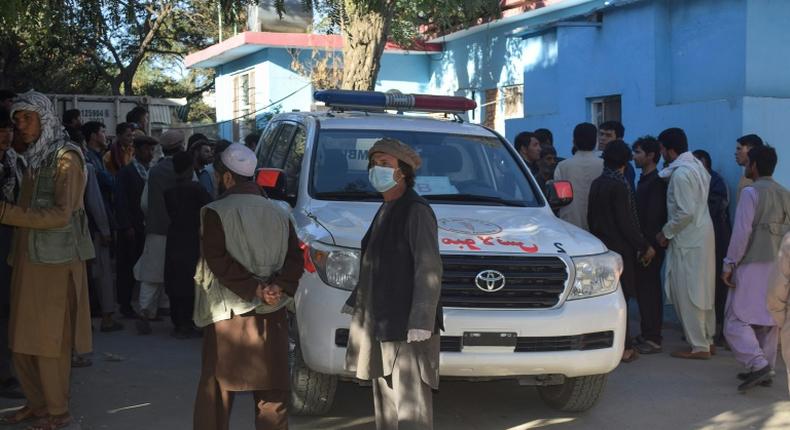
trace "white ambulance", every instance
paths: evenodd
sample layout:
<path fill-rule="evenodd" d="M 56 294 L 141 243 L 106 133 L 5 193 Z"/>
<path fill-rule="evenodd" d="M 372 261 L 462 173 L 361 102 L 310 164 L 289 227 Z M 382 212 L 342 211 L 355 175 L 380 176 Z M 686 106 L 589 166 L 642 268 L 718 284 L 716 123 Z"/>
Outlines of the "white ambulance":
<path fill-rule="evenodd" d="M 524 385 L 534 385 L 548 405 L 566 411 L 582 411 L 591 407 L 601 395 L 608 375 L 620 362 L 624 344 L 626 307 L 619 285 L 622 260 L 590 234 L 555 217 L 552 209 L 570 202 L 572 190 L 567 182 L 549 183 L 546 197 L 513 147 L 497 133 L 485 127 L 464 122 L 459 114 L 474 107 L 474 101 L 462 98 L 345 91 L 320 91 L 314 96 L 330 108 L 322 113 L 295 112 L 275 116 L 264 132 L 257 148 L 260 169 L 256 180 L 275 198 L 286 202 L 305 251 L 305 272 L 295 298 L 292 331 L 292 413 L 310 415 L 326 413 L 332 405 L 338 380 L 353 378 L 343 369 L 350 317 L 340 312 L 358 278 L 361 241 L 382 201 L 368 182 L 367 151 L 381 137 L 393 137 L 415 148 L 424 162 L 417 175 L 415 190 L 430 202 L 437 216 L 444 274 L 441 298 L 445 330 L 441 335 L 441 377 L 471 380 L 513 379 Z M 448 119 L 403 115 L 404 111 L 447 112 Z"/>

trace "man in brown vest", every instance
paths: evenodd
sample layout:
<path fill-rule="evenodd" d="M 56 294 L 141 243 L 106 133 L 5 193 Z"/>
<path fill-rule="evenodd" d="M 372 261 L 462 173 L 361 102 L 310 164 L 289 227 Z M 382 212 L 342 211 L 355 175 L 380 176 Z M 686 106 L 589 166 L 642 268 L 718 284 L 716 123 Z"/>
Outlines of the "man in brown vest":
<path fill-rule="evenodd" d="M 790 192 L 772 179 L 777 160 L 776 150 L 769 146 L 756 146 L 749 151 L 749 159 L 746 165 L 746 176 L 754 182 L 743 189 L 737 208 L 732 236 L 724 263 L 722 279 L 730 288 L 727 310 L 725 316 L 724 333 L 736 359 L 746 368 L 746 372 L 738 375 L 743 382 L 738 389 L 743 391 L 770 380 L 777 353 L 779 329 L 766 307 L 766 302 L 772 269 L 784 234 L 790 231 Z"/>
<path fill-rule="evenodd" d="M 0 424 L 11 424 L 34 419 L 41 419 L 33 428 L 56 429 L 68 426 L 72 419 L 69 410 L 69 383 L 72 348 L 79 354 L 91 351 L 91 333 L 85 260 L 95 257 L 83 204 L 86 175 L 85 161 L 79 148 L 71 144 L 63 134 L 51 103 L 45 95 L 31 91 L 16 100 L 12 108 L 12 116 L 15 126 L 14 149 L 25 157 L 29 167 L 25 171 L 17 204 L 0 203 L 0 223 L 16 227 L 12 256 L 13 276 L 11 289 L 10 340 L 14 363 L 27 403 L 22 409 L 0 418 Z"/>

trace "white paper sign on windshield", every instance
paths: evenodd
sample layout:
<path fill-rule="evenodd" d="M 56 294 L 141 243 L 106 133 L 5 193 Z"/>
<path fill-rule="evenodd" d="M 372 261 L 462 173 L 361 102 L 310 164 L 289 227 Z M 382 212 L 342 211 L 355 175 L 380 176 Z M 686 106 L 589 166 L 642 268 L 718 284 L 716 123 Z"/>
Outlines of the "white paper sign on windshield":
<path fill-rule="evenodd" d="M 344 151 L 346 155 L 348 164 L 349 171 L 368 171 L 368 150 L 381 138 L 361 138 L 356 140 L 355 148 Z"/>
<path fill-rule="evenodd" d="M 448 177 L 444 176 L 417 176 L 415 179 L 415 184 L 414 188 L 417 193 L 421 195 L 434 195 L 455 194 L 459 194 L 458 190 L 450 181 Z"/>

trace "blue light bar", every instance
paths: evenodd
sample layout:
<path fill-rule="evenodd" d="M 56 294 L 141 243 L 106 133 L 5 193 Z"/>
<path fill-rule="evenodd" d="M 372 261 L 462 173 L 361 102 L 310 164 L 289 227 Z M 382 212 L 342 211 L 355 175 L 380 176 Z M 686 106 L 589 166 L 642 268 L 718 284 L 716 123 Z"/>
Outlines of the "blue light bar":
<path fill-rule="evenodd" d="M 381 92 L 338 90 L 323 90 L 314 92 L 314 99 L 334 108 L 364 110 L 383 110 L 388 109 L 404 111 L 433 112 L 460 113 L 477 108 L 476 102 L 468 98 L 452 96 L 442 96 L 411 94 L 403 94 L 399 92 Z"/>

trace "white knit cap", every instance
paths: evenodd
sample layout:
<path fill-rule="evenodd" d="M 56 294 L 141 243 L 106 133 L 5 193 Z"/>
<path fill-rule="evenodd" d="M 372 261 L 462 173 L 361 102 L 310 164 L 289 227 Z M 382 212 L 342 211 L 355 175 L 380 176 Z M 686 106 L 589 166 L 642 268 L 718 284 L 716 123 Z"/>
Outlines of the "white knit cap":
<path fill-rule="evenodd" d="M 254 177 L 257 164 L 257 159 L 253 151 L 241 144 L 232 144 L 225 149 L 221 154 L 221 161 L 229 170 L 243 177 Z"/>

